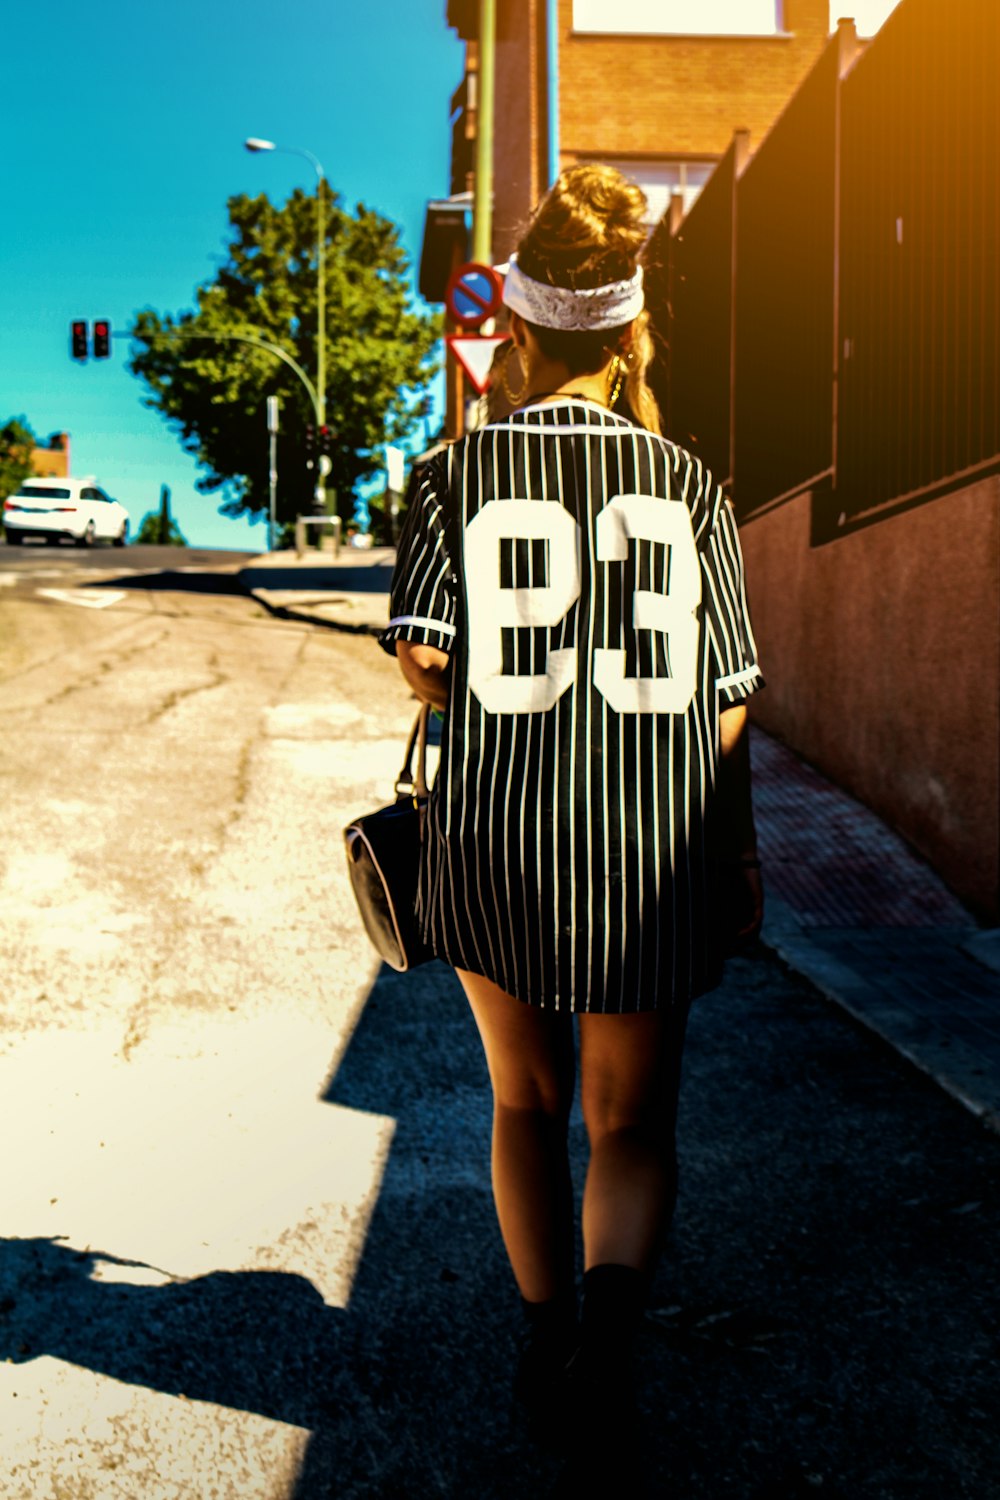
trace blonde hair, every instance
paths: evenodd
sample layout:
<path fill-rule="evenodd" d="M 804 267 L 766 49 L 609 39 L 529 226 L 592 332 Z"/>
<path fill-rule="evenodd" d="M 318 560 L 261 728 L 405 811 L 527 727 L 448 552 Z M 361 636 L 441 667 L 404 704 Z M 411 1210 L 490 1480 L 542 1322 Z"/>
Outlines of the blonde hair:
<path fill-rule="evenodd" d="M 646 242 L 647 201 L 642 190 L 613 167 L 601 164 L 582 164 L 565 169 L 536 208 L 518 247 L 518 264 L 529 278 L 563 288 L 586 289 L 633 277 Z M 619 347 L 616 329 L 588 332 L 554 330 L 530 325 L 545 355 L 565 363 L 572 374 L 595 373 Z M 661 432 L 658 407 L 645 377 L 654 352 L 647 313 L 643 311 L 633 322 L 624 392 L 631 410 L 646 429 Z"/>

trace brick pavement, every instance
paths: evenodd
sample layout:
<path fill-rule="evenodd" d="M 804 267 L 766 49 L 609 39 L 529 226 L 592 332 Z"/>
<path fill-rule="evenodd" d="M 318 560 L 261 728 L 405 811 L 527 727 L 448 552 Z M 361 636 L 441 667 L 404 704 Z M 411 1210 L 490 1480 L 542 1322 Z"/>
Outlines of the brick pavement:
<path fill-rule="evenodd" d="M 767 893 L 764 942 L 828 996 L 929 1075 L 993 1129 L 1000 1131 L 1000 982 L 995 935 L 985 933 L 925 861 L 869 810 L 821 776 L 780 743 L 755 728 L 752 738 L 756 818 Z"/>

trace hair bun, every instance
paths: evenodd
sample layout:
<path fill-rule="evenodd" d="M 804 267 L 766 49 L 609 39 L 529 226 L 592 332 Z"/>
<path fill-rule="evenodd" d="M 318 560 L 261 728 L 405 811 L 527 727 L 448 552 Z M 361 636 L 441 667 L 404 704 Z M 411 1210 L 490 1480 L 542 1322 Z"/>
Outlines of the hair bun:
<path fill-rule="evenodd" d="M 593 163 L 565 168 L 536 210 L 518 251 L 519 264 L 528 276 L 559 286 L 584 289 L 632 277 L 646 238 L 647 199 L 641 189 L 611 166 Z"/>

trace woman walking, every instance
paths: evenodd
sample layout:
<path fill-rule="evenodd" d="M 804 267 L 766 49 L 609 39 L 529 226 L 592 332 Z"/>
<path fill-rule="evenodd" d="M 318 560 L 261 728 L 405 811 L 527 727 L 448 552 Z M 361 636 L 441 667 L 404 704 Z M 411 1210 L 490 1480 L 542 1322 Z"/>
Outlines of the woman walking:
<path fill-rule="evenodd" d="M 381 638 L 417 694 L 444 712 L 440 769 L 428 810 L 418 909 L 427 939 L 459 975 L 482 1039 L 494 1094 L 492 1173 L 498 1219 L 530 1331 L 517 1385 L 537 1414 L 553 1408 L 560 1385 L 581 1397 L 599 1381 L 604 1402 L 626 1386 L 630 1341 L 673 1207 L 676 1185 L 674 1131 L 682 1045 L 690 1001 L 720 978 L 723 937 L 719 890 L 737 890 L 743 907 L 742 936 L 760 928 L 761 898 L 751 807 L 744 702 L 762 683 L 746 609 L 740 551 L 731 509 L 704 466 L 664 438 L 645 374 L 651 351 L 638 259 L 645 240 L 643 193 L 610 167 L 582 166 L 565 170 L 534 214 L 504 284 L 513 345 L 505 381 L 514 411 L 440 452 L 421 474 L 400 541 L 388 627 Z M 581 1324 L 577 1322 L 567 1125 L 574 1088 L 573 1016 L 578 1024 L 582 1106 L 590 1148 L 583 1204 L 584 1281 Z"/>

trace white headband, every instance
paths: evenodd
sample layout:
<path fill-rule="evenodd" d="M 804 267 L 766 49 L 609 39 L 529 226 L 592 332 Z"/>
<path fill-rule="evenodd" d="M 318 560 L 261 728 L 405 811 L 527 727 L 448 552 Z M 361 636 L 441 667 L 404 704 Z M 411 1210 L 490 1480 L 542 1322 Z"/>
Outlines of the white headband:
<path fill-rule="evenodd" d="M 551 329 L 597 331 L 619 327 L 630 322 L 643 310 L 644 303 L 642 267 L 638 268 L 631 279 L 588 289 L 571 290 L 535 281 L 519 269 L 516 256 L 512 254 L 505 279 L 503 295 L 504 304 L 533 324 Z"/>

